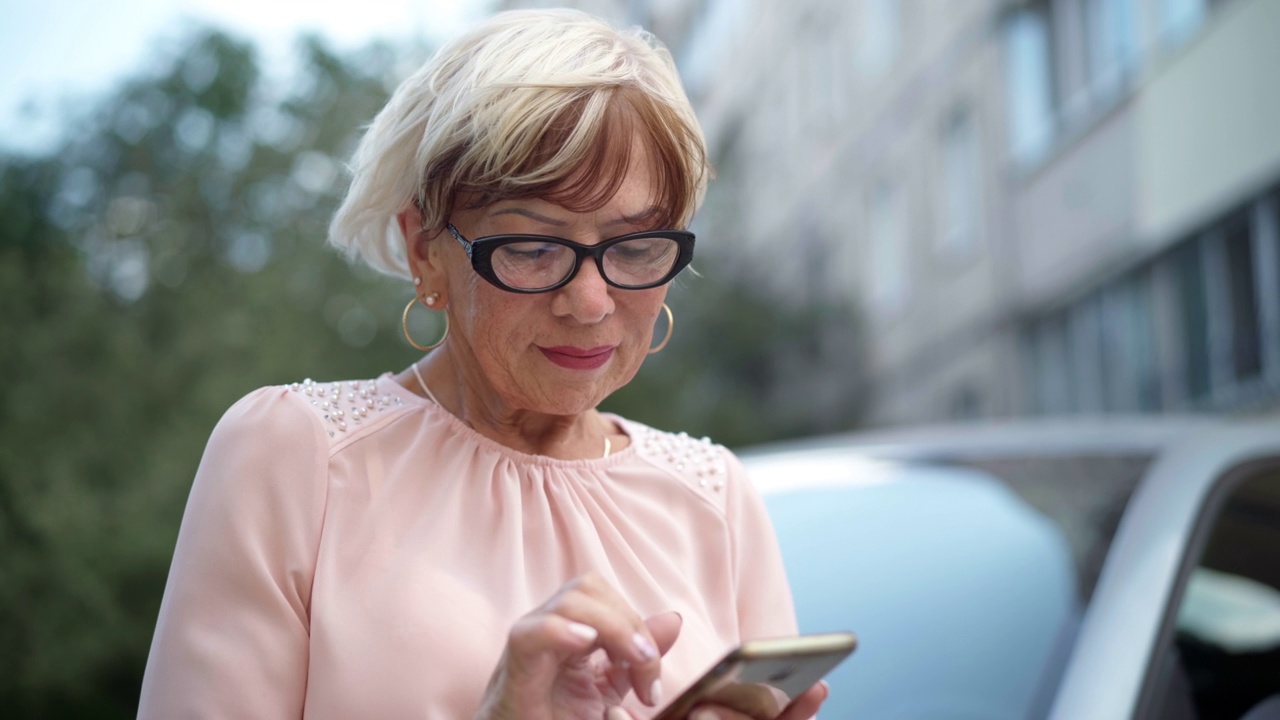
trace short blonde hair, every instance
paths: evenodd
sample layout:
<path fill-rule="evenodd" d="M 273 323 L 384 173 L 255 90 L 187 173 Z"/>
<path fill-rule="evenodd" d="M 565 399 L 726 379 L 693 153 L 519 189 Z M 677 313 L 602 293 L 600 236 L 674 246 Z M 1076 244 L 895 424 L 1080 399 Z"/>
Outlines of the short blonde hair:
<path fill-rule="evenodd" d="M 578 10 L 500 12 L 468 34 L 442 48 L 427 64 L 401 84 L 367 130 L 352 159 L 351 187 L 330 225 L 329 242 L 382 272 L 408 278 L 409 272 L 396 215 L 417 203 L 428 229 L 443 229 L 458 202 L 465 198 L 470 208 L 505 199 L 540 197 L 580 212 L 600 208 L 612 197 L 624 179 L 637 132 L 652 161 L 658 212 L 652 226 L 686 228 L 703 198 L 710 172 L 703 135 L 668 51 L 651 34 L 636 27 L 622 32 Z"/>

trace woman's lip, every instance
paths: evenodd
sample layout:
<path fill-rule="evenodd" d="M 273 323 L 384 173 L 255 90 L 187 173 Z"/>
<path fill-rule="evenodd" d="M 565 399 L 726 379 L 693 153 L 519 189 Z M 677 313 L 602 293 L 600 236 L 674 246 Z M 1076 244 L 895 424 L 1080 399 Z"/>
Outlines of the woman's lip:
<path fill-rule="evenodd" d="M 590 348 L 583 348 L 571 346 L 564 346 L 546 347 L 538 346 L 540 351 L 553 363 L 565 368 L 585 370 L 598 368 L 606 363 L 611 357 L 616 346 L 601 346 Z"/>

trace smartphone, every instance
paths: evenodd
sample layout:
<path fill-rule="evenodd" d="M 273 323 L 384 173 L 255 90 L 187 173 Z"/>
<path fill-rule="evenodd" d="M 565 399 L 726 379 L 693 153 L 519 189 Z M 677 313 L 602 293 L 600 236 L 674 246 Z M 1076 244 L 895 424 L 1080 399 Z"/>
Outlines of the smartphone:
<path fill-rule="evenodd" d="M 749 641 L 732 650 L 656 716 L 652 720 L 682 720 L 694 706 L 700 703 L 715 703 L 757 716 L 773 716 L 782 712 L 793 699 L 822 678 L 854 651 L 858 640 L 852 632 L 837 632 L 771 639 Z"/>

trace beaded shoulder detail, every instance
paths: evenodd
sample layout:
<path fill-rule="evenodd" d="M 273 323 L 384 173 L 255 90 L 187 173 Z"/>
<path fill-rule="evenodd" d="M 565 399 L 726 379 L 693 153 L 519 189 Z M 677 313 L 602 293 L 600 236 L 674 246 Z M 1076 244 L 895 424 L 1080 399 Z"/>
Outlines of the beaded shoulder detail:
<path fill-rule="evenodd" d="M 308 378 L 300 383 L 295 382 L 287 386 L 290 392 L 299 394 L 308 400 L 321 416 L 329 436 L 333 438 L 356 428 L 378 414 L 402 405 L 404 401 L 399 396 L 379 391 L 376 380 L 364 380 L 317 383 Z"/>
<path fill-rule="evenodd" d="M 657 464 L 665 467 L 703 489 L 718 493 L 722 493 L 728 478 L 728 469 L 726 459 L 726 449 L 707 438 L 696 439 L 683 432 L 669 433 L 644 426 L 635 440 L 639 452 Z"/>

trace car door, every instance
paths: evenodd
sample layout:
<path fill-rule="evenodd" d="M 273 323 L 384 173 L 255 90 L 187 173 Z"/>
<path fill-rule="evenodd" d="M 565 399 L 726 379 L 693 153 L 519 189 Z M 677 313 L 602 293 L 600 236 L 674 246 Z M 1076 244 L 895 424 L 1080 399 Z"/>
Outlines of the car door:
<path fill-rule="evenodd" d="M 1254 711 L 1257 716 L 1280 718 L 1280 456 L 1264 456 L 1238 465 L 1223 475 L 1207 498 L 1178 575 L 1174 593 L 1163 621 L 1137 717 L 1154 720 L 1239 720 Z M 1270 703 L 1274 710 L 1261 710 Z"/>
<path fill-rule="evenodd" d="M 1137 718 L 1141 720 L 1238 720 L 1272 694 L 1280 694 L 1280 421 L 1238 423 L 1178 443 L 1160 456 L 1134 494 L 1108 556 L 1092 603 L 1083 618 L 1079 638 L 1050 717 L 1056 720 L 1079 718 Z"/>

